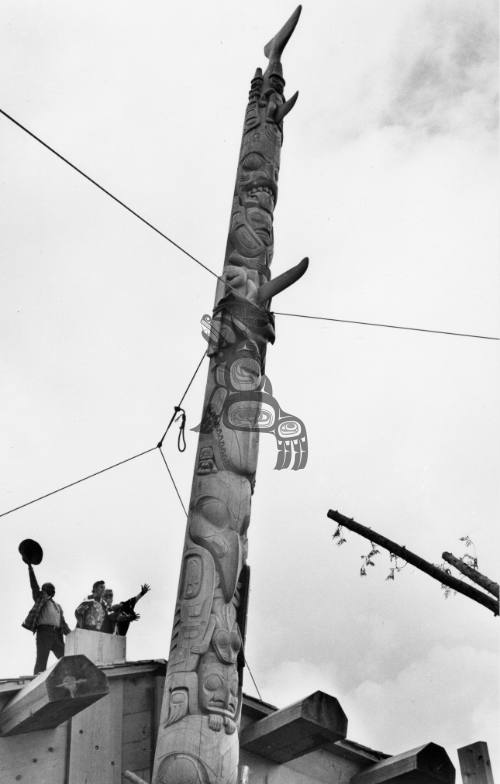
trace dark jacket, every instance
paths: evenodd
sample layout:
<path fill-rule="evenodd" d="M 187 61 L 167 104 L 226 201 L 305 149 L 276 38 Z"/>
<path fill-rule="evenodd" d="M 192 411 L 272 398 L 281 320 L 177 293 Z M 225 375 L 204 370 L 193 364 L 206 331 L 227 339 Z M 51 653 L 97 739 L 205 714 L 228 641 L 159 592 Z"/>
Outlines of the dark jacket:
<path fill-rule="evenodd" d="M 125 635 L 131 621 L 137 620 L 138 615 L 133 611 L 138 598 L 135 596 L 125 601 L 108 607 L 106 611 L 106 616 L 101 628 L 102 632 L 113 634 L 116 632 L 120 635 Z M 124 632 L 124 624 L 127 624 Z"/>
<path fill-rule="evenodd" d="M 49 598 L 45 593 L 40 590 L 32 565 L 28 564 L 30 584 L 34 601 L 35 602 L 21 626 L 35 633 L 37 629 L 40 615 Z M 60 611 L 61 617 L 61 630 L 64 635 L 68 635 L 71 631 L 65 620 L 63 611 L 60 605 L 54 602 Z"/>

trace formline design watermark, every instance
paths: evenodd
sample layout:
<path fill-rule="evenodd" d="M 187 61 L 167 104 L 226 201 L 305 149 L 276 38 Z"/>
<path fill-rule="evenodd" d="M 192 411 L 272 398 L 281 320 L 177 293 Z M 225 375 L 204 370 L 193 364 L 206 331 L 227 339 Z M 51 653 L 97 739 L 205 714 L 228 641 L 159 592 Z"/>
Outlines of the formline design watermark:
<path fill-rule="evenodd" d="M 287 469 L 300 470 L 306 467 L 308 456 L 308 440 L 305 424 L 299 417 L 283 410 L 274 395 L 270 379 L 261 370 L 258 348 L 251 339 L 247 339 L 242 346 L 240 341 L 232 340 L 227 331 L 221 333 L 210 316 L 206 314 L 201 319 L 202 335 L 209 345 L 217 346 L 217 355 L 220 359 L 215 372 L 216 384 L 205 407 L 201 423 L 195 430 L 206 434 L 216 431 L 220 443 L 222 436 L 220 425 L 235 431 L 266 433 L 274 435 L 278 452 L 275 470 Z"/>

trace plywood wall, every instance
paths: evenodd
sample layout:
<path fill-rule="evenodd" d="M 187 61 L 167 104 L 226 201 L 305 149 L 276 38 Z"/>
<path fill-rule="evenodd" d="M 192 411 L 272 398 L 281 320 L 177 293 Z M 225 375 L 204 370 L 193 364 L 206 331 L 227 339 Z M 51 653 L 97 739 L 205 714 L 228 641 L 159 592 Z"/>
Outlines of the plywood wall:
<path fill-rule="evenodd" d="M 31 733 L 0 739 L 0 784 L 97 784 L 122 784 L 122 772 L 129 769 L 149 783 L 156 738 L 164 675 L 162 666 L 134 674 L 133 665 L 122 676 L 117 669 L 109 679 L 110 691 L 108 695 L 79 713 L 70 721 L 53 730 Z"/>

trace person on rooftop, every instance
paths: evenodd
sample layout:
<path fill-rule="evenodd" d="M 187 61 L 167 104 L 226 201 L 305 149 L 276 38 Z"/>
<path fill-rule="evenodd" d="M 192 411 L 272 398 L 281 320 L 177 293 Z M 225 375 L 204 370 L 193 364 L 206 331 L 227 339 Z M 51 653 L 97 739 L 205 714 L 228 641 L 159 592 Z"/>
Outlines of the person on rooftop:
<path fill-rule="evenodd" d="M 87 629 L 93 631 L 101 631 L 106 617 L 107 606 L 103 599 L 103 595 L 105 590 L 105 581 L 99 580 L 92 585 L 92 593 L 84 600 L 79 604 L 75 611 L 75 616 L 77 620 L 77 628 Z"/>
<path fill-rule="evenodd" d="M 64 654 L 64 641 L 63 636 L 71 632 L 65 620 L 62 608 L 54 599 L 55 593 L 55 586 L 50 582 L 43 583 L 40 589 L 31 563 L 28 562 L 29 578 L 34 604 L 21 626 L 36 634 L 36 660 L 34 670 L 35 675 L 45 670 L 50 652 L 52 651 L 56 658 L 60 659 Z"/>
<path fill-rule="evenodd" d="M 115 633 L 120 636 L 126 636 L 130 623 L 133 621 L 139 620 L 140 616 L 134 609 L 136 604 L 150 589 L 149 584 L 143 584 L 139 593 L 135 596 L 125 601 L 113 605 L 114 595 L 112 589 L 108 588 L 104 591 L 103 598 L 107 606 L 106 617 L 101 630 L 111 634 Z"/>

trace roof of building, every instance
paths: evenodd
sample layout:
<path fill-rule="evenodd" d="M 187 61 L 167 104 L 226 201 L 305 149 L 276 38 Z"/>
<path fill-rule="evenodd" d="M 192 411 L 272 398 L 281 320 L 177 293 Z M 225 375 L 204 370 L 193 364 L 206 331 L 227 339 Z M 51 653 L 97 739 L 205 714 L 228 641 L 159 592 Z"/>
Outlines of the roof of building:
<path fill-rule="evenodd" d="M 160 675 L 165 674 L 167 663 L 165 659 L 153 659 L 151 660 L 126 661 L 107 665 L 98 665 L 105 673 L 107 677 L 134 677 L 141 673 L 154 672 Z M 326 744 L 324 749 L 335 755 L 359 761 L 363 760 L 367 765 L 387 758 L 391 755 L 375 750 L 348 739 Z M 243 709 L 246 715 L 255 721 L 277 711 L 278 707 L 262 700 L 243 693 Z M 12 696 L 36 676 L 26 675 L 13 678 L 0 679 L 0 694 L 3 698 L 2 703 Z"/>

